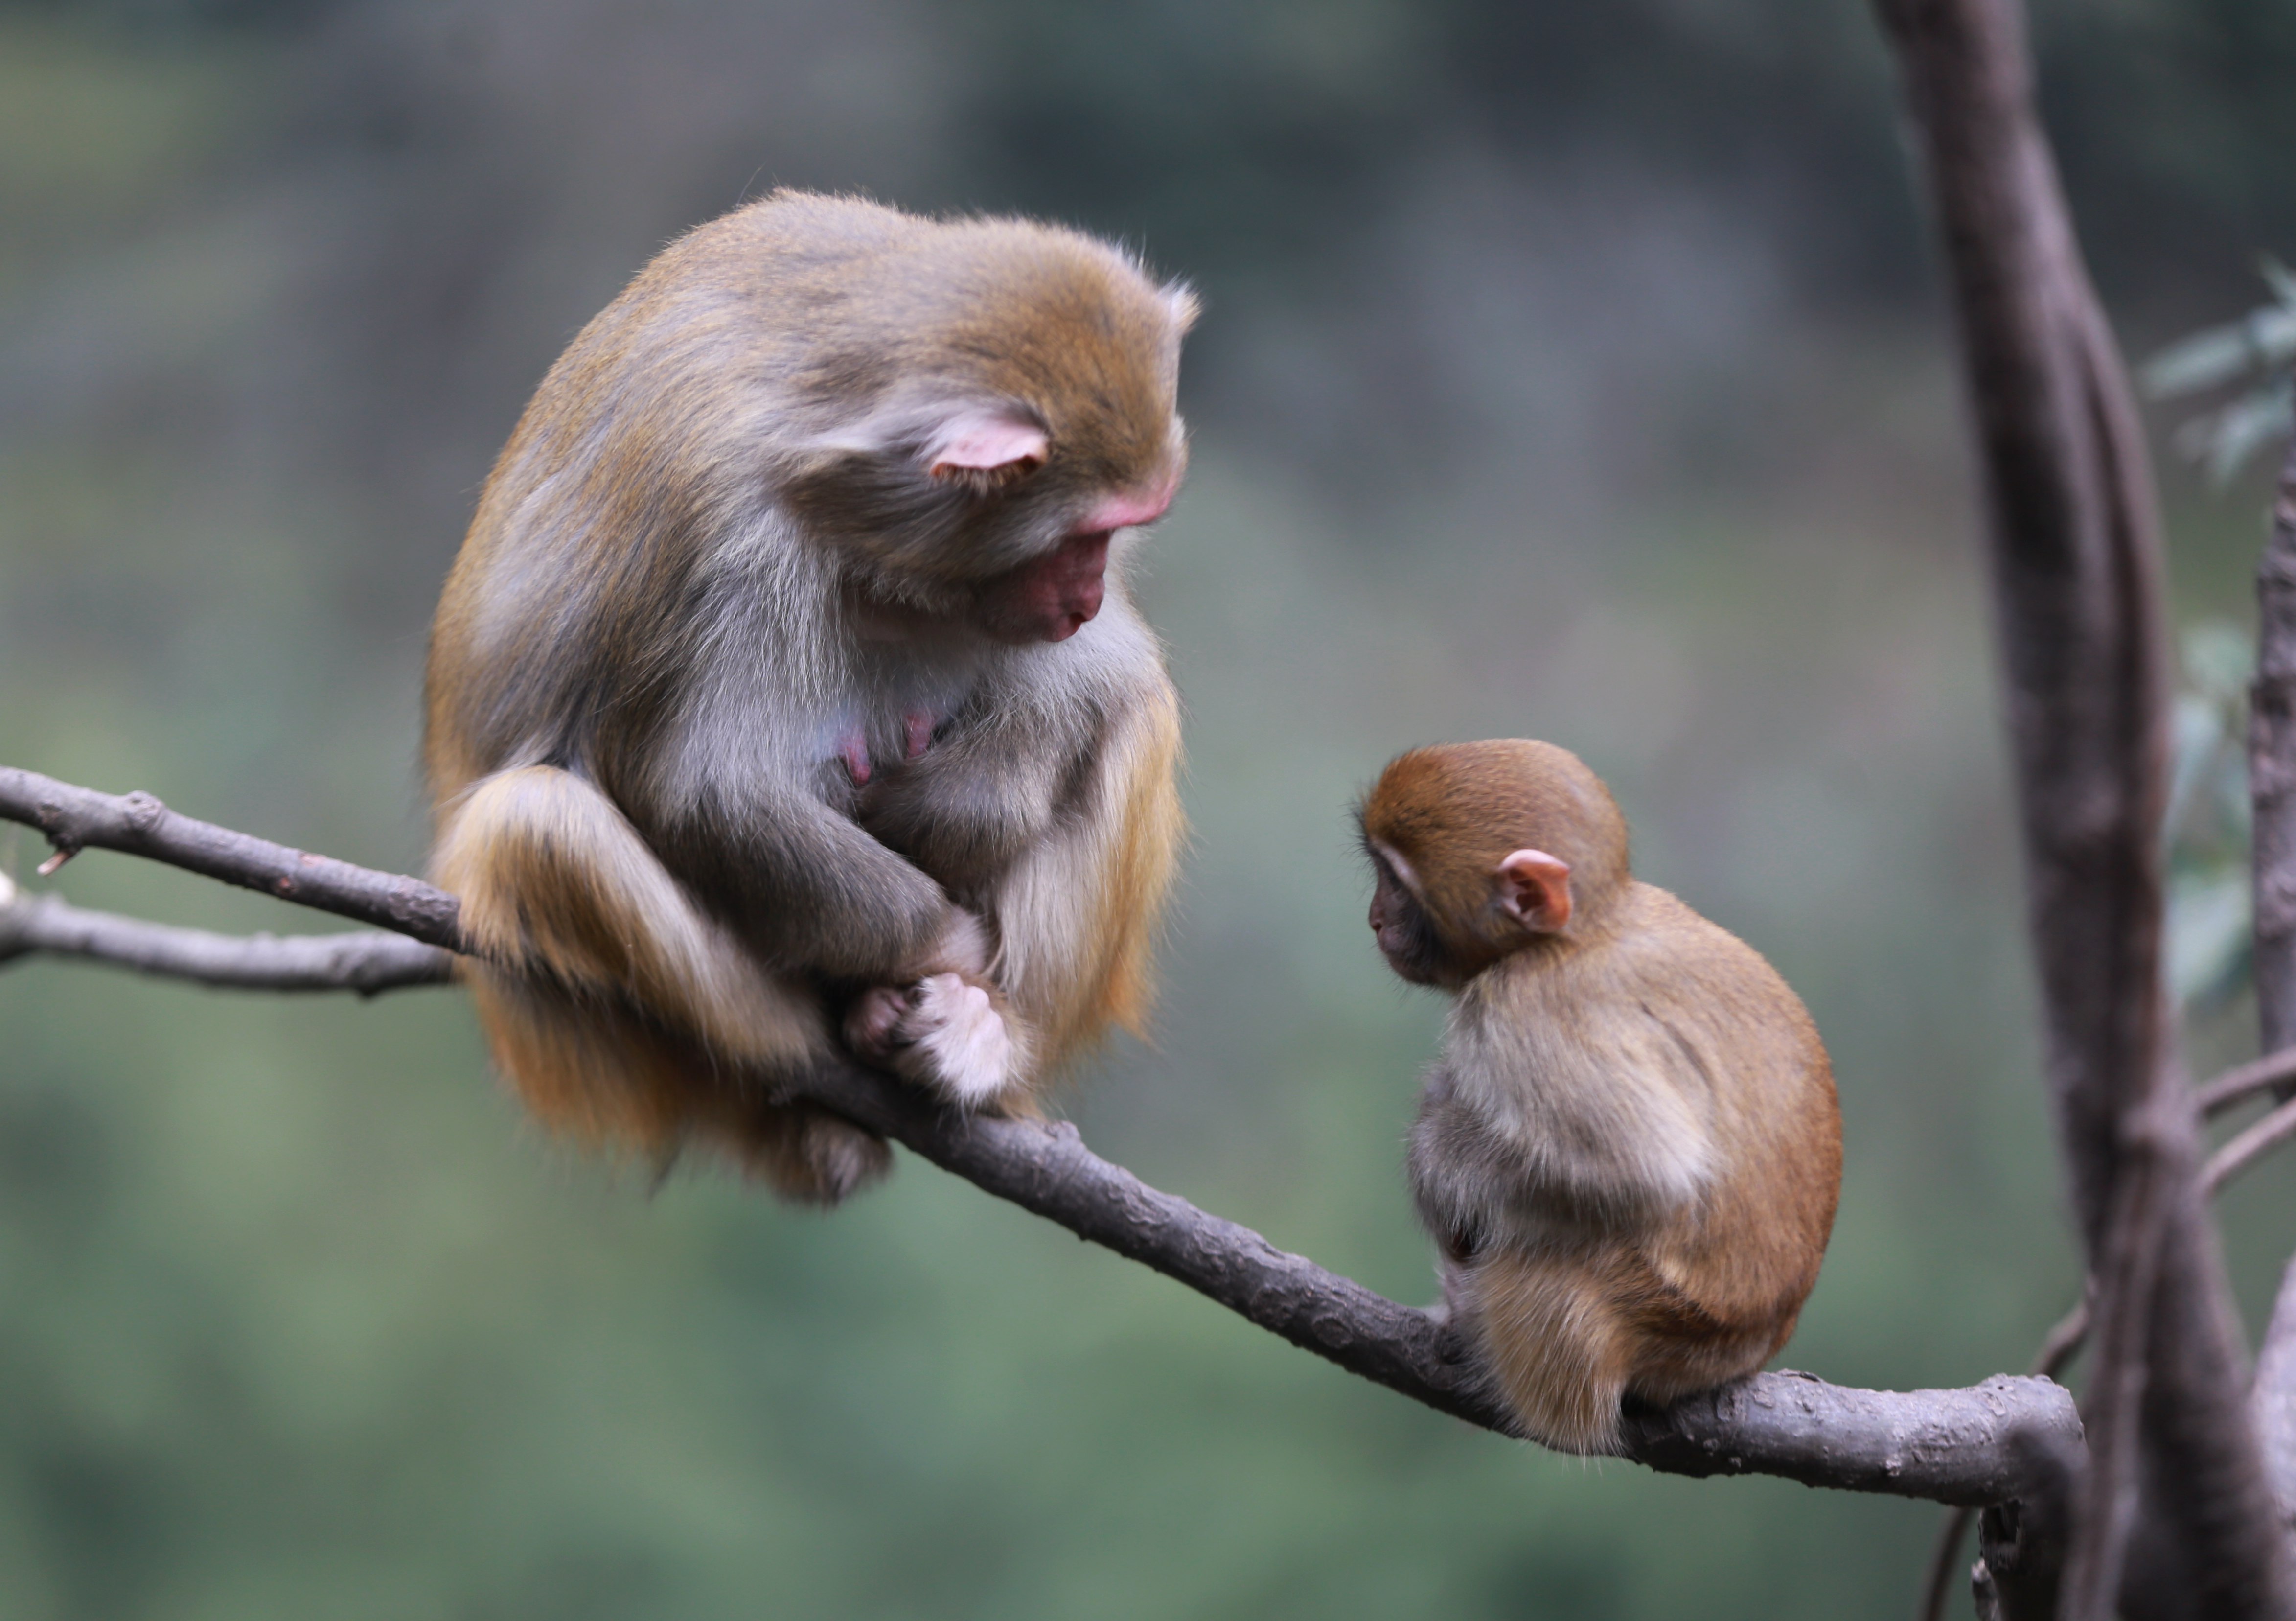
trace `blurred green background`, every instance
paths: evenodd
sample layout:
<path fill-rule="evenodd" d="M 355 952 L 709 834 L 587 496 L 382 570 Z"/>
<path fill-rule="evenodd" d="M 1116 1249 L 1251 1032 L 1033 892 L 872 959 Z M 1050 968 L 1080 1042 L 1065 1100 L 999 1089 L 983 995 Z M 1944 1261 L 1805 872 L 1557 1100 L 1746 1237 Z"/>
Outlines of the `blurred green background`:
<path fill-rule="evenodd" d="M 1854 0 L 1276 0 L 1276 4 L 741 0 L 13 0 L 0 20 L 0 759 L 387 868 L 420 863 L 415 687 L 429 608 L 488 464 L 554 351 L 669 235 L 775 183 L 863 189 L 917 208 L 1032 210 L 1124 236 L 1205 295 L 1183 383 L 1196 470 L 1151 548 L 1144 593 L 1188 703 L 1195 846 L 1171 936 L 1160 1043 L 1119 1051 L 1073 1101 L 1089 1140 L 1146 1177 L 1406 1300 L 1433 1293 L 1399 1176 L 1400 1141 L 1438 1008 L 1389 979 L 1368 942 L 1344 806 L 1391 752 L 1422 740 L 1519 733 L 1567 743 L 1611 778 L 1636 828 L 1638 867 L 1767 952 L 1808 999 L 1836 1057 L 1848 1127 L 1847 1189 L 1827 1270 L 1784 1361 L 1847 1384 L 1956 1385 L 2021 1365 L 2076 1284 L 2045 1115 L 1957 388 L 1874 29 Z M 323 1000 L 214 994 L 41 962 L 0 973 L 0 1616 L 199 1618 L 1834 1617 L 1906 1612 L 1937 1511 L 1761 1480 L 1687 1482 L 1508 1444 L 1347 1378 L 1194 1297 L 917 1164 L 832 1219 L 788 1212 L 720 1173 L 686 1170 L 660 1189 L 543 1141 L 499 1094 L 453 992 Z M 2256 251 L 2296 252 L 2296 12 L 2284 0 L 2061 0 L 2038 14 L 2046 95 L 2099 280 L 2135 353 L 2250 305 Z M 2169 469 L 2179 620 L 2243 619 L 2261 525 L 2259 476 L 2218 494 Z M 89 854 L 51 885 L 78 902 L 234 930 L 328 925 L 124 858 Z M 2252 1322 L 2296 1234 L 2286 1164 L 2226 1197 L 2227 1243 Z M 2252 1016 L 2236 992 L 2195 1022 L 2197 1068 L 2245 1056 Z"/>

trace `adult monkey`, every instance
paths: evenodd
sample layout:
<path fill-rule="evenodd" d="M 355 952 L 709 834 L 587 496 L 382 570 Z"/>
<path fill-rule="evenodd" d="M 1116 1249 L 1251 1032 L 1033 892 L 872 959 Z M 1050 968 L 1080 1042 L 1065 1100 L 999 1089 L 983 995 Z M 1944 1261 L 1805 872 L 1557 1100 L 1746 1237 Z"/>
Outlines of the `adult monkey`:
<path fill-rule="evenodd" d="M 964 1107 L 1026 1108 L 1050 1075 L 1113 1023 L 1136 1029 L 1145 1010 L 1150 941 L 1179 844 L 1177 704 L 1157 644 L 1122 588 L 1128 531 L 1167 509 L 1185 464 L 1175 397 L 1179 345 L 1196 305 L 1113 247 L 1069 231 L 1014 220 L 928 221 L 865 202 L 780 191 L 673 242 L 579 334 L 545 379 L 490 476 L 436 617 L 427 677 L 426 761 L 436 814 L 433 875 L 461 899 L 473 993 L 498 1065 L 546 1123 L 665 1159 L 695 1137 L 728 1148 L 787 1197 L 832 1204 L 890 1164 L 882 1141 L 776 1089 L 847 1043 Z"/>

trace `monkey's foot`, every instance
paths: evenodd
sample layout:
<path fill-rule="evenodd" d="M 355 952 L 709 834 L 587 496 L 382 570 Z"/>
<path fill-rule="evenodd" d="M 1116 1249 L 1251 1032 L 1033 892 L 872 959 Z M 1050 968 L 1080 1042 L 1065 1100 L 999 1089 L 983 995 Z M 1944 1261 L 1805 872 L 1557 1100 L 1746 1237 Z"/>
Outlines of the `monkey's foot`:
<path fill-rule="evenodd" d="M 913 1006 L 913 988 L 877 986 L 864 992 L 849 1010 L 844 1026 L 847 1043 L 856 1056 L 868 1062 L 890 1065 L 900 1042 L 897 1036 L 902 1021 Z"/>
<path fill-rule="evenodd" d="M 977 1108 L 995 1102 L 1018 1072 L 1018 1056 L 1012 1035 L 989 991 L 955 974 L 939 974 L 906 988 L 873 987 L 858 999 L 847 1020 L 847 1040 L 858 1056 L 885 1064 L 964 1107 Z"/>

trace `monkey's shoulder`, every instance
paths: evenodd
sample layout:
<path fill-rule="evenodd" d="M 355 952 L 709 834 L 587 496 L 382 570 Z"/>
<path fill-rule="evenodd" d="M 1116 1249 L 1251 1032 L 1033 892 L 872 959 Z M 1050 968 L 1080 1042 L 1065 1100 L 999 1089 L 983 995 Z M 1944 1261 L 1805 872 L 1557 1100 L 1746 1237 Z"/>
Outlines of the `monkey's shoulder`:
<path fill-rule="evenodd" d="M 1838 1144 L 1838 1110 L 1830 1062 L 1815 1022 L 1799 996 L 1760 953 L 1668 892 L 1637 883 L 1633 898 L 1636 923 L 1615 994 L 1665 1035 L 1717 1110 L 1715 1127 L 1743 1154 L 1748 1135 L 1765 1140 L 1796 1120 Z"/>
<path fill-rule="evenodd" d="M 1725 1095 L 1831 1093 L 1830 1069 L 1814 1023 L 1799 998 L 1759 952 L 1663 889 L 1632 882 L 1595 931 L 1552 953 L 1527 950 L 1502 962 L 1468 988 L 1455 1030 L 1479 1048 L 1506 1055 L 1527 1074 L 1537 1072 L 1547 1086 L 1576 1084 L 1597 1091 L 1630 1078 L 1632 1091 L 1710 1099 Z"/>
<path fill-rule="evenodd" d="M 1802 1001 L 1772 964 L 1747 942 L 1661 888 L 1635 880 L 1622 897 L 1613 927 L 1620 945 L 1613 954 L 1621 991 L 1670 992 L 1717 1011 L 1814 1027 Z"/>

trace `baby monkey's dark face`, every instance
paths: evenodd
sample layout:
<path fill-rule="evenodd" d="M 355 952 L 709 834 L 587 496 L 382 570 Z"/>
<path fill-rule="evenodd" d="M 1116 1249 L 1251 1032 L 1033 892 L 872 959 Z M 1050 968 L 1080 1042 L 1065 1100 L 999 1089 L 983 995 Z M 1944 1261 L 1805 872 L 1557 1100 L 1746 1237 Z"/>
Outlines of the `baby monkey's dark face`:
<path fill-rule="evenodd" d="M 1440 945 L 1426 909 L 1408 880 L 1409 865 L 1400 854 L 1368 838 L 1365 848 L 1374 868 L 1375 885 L 1367 918 L 1378 946 L 1393 971 L 1410 983 L 1443 986 L 1453 982 L 1446 971 L 1448 955 Z"/>

